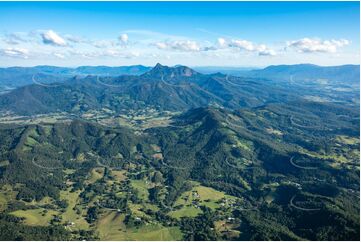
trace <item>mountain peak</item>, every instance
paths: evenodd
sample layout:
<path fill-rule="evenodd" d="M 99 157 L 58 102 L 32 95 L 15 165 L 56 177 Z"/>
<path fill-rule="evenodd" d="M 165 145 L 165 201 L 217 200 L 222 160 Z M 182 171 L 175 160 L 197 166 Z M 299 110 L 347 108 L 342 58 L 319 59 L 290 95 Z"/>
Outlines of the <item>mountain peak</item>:
<path fill-rule="evenodd" d="M 180 76 L 185 77 L 189 77 L 199 73 L 190 68 L 189 67 L 180 65 L 173 67 L 166 66 L 159 63 L 157 63 L 150 71 L 143 75 L 152 76 L 160 77 L 158 76 L 169 77 L 175 77 Z"/>
<path fill-rule="evenodd" d="M 164 66 L 159 63 L 157 63 L 154 68 L 159 68 L 166 67 Z"/>

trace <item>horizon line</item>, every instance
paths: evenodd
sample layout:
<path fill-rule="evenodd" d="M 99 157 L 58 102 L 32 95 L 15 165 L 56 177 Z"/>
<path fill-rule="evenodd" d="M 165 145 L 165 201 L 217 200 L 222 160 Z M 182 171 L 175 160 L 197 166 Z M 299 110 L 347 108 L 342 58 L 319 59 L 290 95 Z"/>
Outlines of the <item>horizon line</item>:
<path fill-rule="evenodd" d="M 162 63 L 156 62 L 163 66 L 174 67 L 181 66 L 185 66 L 193 68 L 264 68 L 272 66 L 285 66 L 306 65 L 312 65 L 322 67 L 329 67 L 344 66 L 351 65 L 360 66 L 360 63 L 347 63 L 336 65 L 322 65 L 311 63 L 304 63 L 280 64 L 276 64 L 257 66 L 232 66 L 228 65 L 226 66 L 210 65 L 206 65 L 202 66 L 202 65 L 197 66 L 193 65 L 178 64 L 172 65 L 160 64 Z M 113 68 L 120 67 L 129 67 L 136 66 L 153 67 L 157 65 L 158 64 L 150 65 L 139 64 L 127 65 L 113 65 L 115 66 L 107 65 L 83 65 L 71 66 L 53 65 L 39 64 L 41 65 L 23 66 L 18 65 L 8 66 L 0 66 L 0 68 L 14 68 L 18 67 L 25 68 L 32 68 L 45 66 L 52 67 L 69 68 L 73 69 L 81 67 L 109 67 Z"/>

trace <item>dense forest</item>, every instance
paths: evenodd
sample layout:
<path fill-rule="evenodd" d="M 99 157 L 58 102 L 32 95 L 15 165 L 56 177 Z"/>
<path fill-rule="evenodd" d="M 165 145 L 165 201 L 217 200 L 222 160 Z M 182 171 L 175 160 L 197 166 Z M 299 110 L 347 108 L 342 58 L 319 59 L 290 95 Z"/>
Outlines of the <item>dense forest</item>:
<path fill-rule="evenodd" d="M 0 240 L 198 240 L 360 240 L 359 208 L 359 103 L 353 100 L 339 101 L 343 94 L 333 96 L 334 101 L 322 102 L 311 100 L 273 84 L 271 80 L 262 83 L 260 79 L 230 77 L 222 74 L 204 75 L 185 67 L 166 68 L 159 65 L 141 76 L 124 76 L 114 79 L 110 78 L 101 80 L 122 87 L 99 86 L 99 79 L 90 76 L 83 79 L 72 78 L 70 83 L 55 88 L 36 85 L 21 87 L 0 97 L 0 104 L 9 110 L 0 118 Z M 131 111 L 134 106 L 149 108 L 139 114 Z M 88 110 L 98 110 L 93 117 Z M 325 93 L 322 98 L 330 98 L 329 93 Z M 24 99 L 15 99 L 21 95 Z"/>

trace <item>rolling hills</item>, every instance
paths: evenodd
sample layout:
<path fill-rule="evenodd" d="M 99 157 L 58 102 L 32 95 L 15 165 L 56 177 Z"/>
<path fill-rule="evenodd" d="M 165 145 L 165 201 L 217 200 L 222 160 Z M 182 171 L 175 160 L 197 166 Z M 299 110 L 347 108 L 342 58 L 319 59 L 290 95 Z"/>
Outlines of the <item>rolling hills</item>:
<path fill-rule="evenodd" d="M 22 86 L 0 96 L 0 239 L 125 240 L 358 240 L 360 235 L 359 224 L 359 102 L 356 90 L 332 90 L 325 87 L 325 83 L 310 82 L 305 75 L 300 82 L 290 83 L 279 77 L 279 82 L 263 77 L 236 77 L 220 73 L 203 74 L 185 66 L 168 67 L 157 63 L 155 67 L 139 75 L 106 76 L 96 75 L 68 77 L 60 81 Z M 336 82 L 326 85 L 336 89 L 340 84 L 351 85 L 340 77 Z"/>
<path fill-rule="evenodd" d="M 84 78 L 74 77 L 66 81 L 47 85 L 34 84 L 22 87 L 0 96 L 0 108 L 4 111 L 11 111 L 20 115 L 28 115 L 63 111 L 68 112 L 85 112 L 91 109 L 99 109 L 103 107 L 116 111 L 123 109 L 139 109 L 149 106 L 160 110 L 179 111 L 184 111 L 191 108 L 206 106 L 210 104 L 232 108 L 239 107 L 252 107 L 271 102 L 290 100 L 295 98 L 286 88 L 274 87 L 268 83 L 261 80 L 248 78 L 230 77 L 222 74 L 204 75 L 184 66 L 172 67 L 163 66 L 159 64 L 151 70 L 139 76 L 130 76 L 108 77 L 88 76 Z"/>

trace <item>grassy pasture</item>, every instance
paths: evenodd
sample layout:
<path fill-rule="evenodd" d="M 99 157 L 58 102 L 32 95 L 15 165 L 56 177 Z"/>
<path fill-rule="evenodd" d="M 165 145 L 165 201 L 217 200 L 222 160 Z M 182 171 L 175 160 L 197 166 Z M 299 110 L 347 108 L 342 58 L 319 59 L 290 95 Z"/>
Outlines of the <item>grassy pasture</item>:
<path fill-rule="evenodd" d="M 126 228 L 125 224 L 123 223 L 125 215 L 114 212 L 106 212 L 99 220 L 96 225 L 96 229 L 99 234 L 101 240 L 143 240 L 147 241 L 168 240 L 182 240 L 182 235 L 180 229 L 177 227 L 165 227 L 161 225 L 157 224 L 148 224 L 141 226 L 138 228 Z"/>
<path fill-rule="evenodd" d="M 58 212 L 53 210 L 48 210 L 48 212 L 47 213 L 43 213 L 45 209 L 40 208 L 36 209 L 24 210 L 19 210 L 9 213 L 11 214 L 18 217 L 24 218 L 24 223 L 28 225 L 35 226 L 45 226 L 49 225 L 50 220 L 52 219 L 54 214 L 55 215 L 59 213 Z M 45 214 L 44 216 L 41 214 Z"/>

